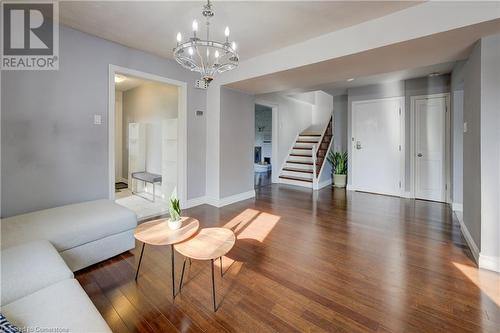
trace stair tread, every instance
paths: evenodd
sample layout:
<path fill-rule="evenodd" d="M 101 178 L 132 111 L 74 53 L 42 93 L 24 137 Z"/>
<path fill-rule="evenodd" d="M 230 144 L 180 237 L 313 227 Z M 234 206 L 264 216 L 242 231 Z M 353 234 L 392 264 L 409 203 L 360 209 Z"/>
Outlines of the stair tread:
<path fill-rule="evenodd" d="M 318 143 L 318 141 L 308 140 L 300 140 L 300 139 L 295 142 L 297 143 Z"/>
<path fill-rule="evenodd" d="M 287 160 L 287 163 L 294 164 L 298 164 L 313 165 L 313 163 L 311 162 L 299 161 Z"/>
<path fill-rule="evenodd" d="M 294 145 L 293 149 L 298 150 L 312 150 L 312 147 L 295 147 Z"/>
<path fill-rule="evenodd" d="M 311 179 L 300 177 L 292 176 L 288 176 L 280 175 L 279 178 L 285 179 L 289 179 L 291 180 L 307 182 L 311 183 L 312 181 Z"/>
<path fill-rule="evenodd" d="M 298 136 L 300 137 L 301 136 L 310 136 L 319 137 L 322 135 L 320 134 L 316 134 L 318 133 L 312 134 L 302 133 Z"/>
<path fill-rule="evenodd" d="M 297 154 L 291 153 L 290 156 L 303 157 L 312 157 L 312 155 L 301 154 Z"/>
<path fill-rule="evenodd" d="M 285 171 L 298 172 L 304 173 L 308 173 L 312 174 L 314 172 L 311 170 L 295 168 L 290 168 L 286 167 L 282 169 Z"/>

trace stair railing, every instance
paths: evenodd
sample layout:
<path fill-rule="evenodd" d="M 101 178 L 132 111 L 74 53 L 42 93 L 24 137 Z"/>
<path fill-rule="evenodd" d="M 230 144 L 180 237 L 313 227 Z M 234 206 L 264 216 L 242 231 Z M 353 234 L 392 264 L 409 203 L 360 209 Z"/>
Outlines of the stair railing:
<path fill-rule="evenodd" d="M 312 154 L 313 172 L 313 177 L 312 181 L 313 183 L 313 187 L 314 189 L 317 183 L 317 179 L 316 164 L 316 157 L 317 153 L 316 144 L 313 144 L 312 149 Z"/>

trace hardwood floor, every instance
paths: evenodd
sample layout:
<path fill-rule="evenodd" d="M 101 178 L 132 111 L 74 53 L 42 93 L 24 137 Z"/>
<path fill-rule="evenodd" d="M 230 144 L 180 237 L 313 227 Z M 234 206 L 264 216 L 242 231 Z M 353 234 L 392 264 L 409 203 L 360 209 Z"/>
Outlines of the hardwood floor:
<path fill-rule="evenodd" d="M 328 188 L 317 192 L 295 187 L 273 185 L 258 188 L 256 200 L 248 200 L 218 209 L 205 205 L 186 210 L 184 214 L 198 218 L 203 226 L 225 226 L 233 229 L 238 237 L 235 248 L 223 259 L 224 278 L 216 273 L 217 303 L 219 308 L 216 313 L 212 312 L 210 267 L 208 262 L 193 262 L 186 274 L 182 291 L 172 302 L 169 247 L 146 247 L 138 281 L 133 280 L 140 248 L 78 272 L 76 276 L 114 332 L 322 332 L 497 332 L 500 325 L 500 274 L 477 269 L 448 205 L 361 193 L 352 193 Z M 176 277 L 178 286 L 182 264 L 182 257 L 176 253 Z"/>

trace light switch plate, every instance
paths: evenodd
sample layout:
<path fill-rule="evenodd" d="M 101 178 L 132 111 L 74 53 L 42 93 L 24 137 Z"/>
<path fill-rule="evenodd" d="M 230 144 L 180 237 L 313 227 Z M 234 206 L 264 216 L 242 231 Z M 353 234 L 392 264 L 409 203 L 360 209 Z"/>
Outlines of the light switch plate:
<path fill-rule="evenodd" d="M 94 124 L 97 125 L 101 125 L 102 123 L 102 116 L 98 114 L 95 114 L 94 117 Z"/>
<path fill-rule="evenodd" d="M 463 132 L 466 133 L 467 133 L 467 129 L 468 131 L 467 126 L 467 122 L 464 122 L 463 127 Z"/>

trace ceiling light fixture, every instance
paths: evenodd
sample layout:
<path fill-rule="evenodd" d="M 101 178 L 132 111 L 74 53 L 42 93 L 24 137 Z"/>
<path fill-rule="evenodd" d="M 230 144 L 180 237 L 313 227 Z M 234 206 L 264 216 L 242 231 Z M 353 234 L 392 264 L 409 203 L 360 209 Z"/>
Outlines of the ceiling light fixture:
<path fill-rule="evenodd" d="M 427 76 L 432 77 L 440 76 L 442 74 L 438 72 L 433 72 L 431 73 Z"/>
<path fill-rule="evenodd" d="M 347 79 L 347 82 L 351 82 L 354 81 L 354 78 L 351 78 Z"/>
<path fill-rule="evenodd" d="M 198 39 L 198 22 L 194 19 L 192 26 L 193 35 L 187 42 L 182 42 L 182 37 L 181 32 L 177 33 L 177 46 L 173 49 L 174 58 L 180 65 L 189 70 L 199 72 L 203 80 L 208 84 L 213 80 L 215 74 L 234 69 L 238 66 L 239 57 L 236 51 L 236 42 L 229 42 L 230 27 L 226 27 L 224 32 L 225 36 L 225 42 L 219 42 L 210 40 L 210 18 L 214 16 L 214 12 L 210 0 L 203 7 L 202 15 L 206 18 L 206 40 Z"/>

